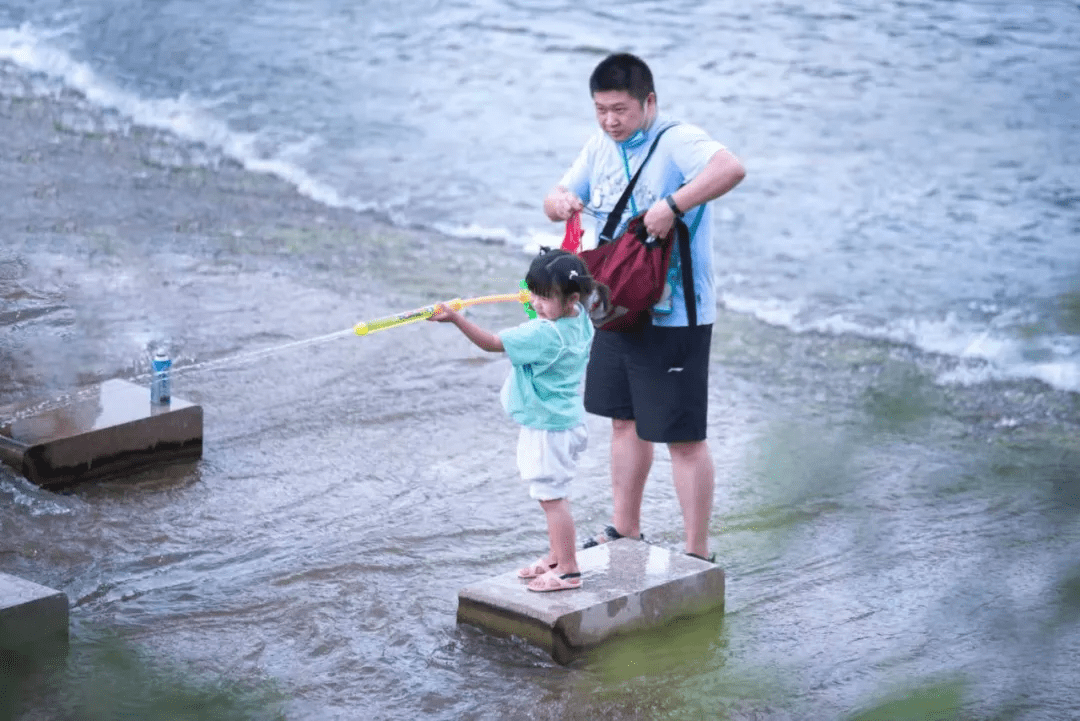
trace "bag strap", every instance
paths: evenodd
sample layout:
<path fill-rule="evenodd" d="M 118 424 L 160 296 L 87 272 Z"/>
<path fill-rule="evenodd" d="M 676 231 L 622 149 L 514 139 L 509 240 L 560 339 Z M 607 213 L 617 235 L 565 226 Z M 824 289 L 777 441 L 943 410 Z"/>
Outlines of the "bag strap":
<path fill-rule="evenodd" d="M 609 215 L 598 240 L 600 244 L 611 241 L 614 232 L 619 224 L 635 185 L 641 173 L 657 146 L 663 134 L 678 123 L 673 123 L 659 131 L 649 150 L 638 169 L 628 183 L 627 187 Z"/>
<path fill-rule="evenodd" d="M 677 236 L 682 274 L 682 280 L 684 299 L 686 306 L 689 326 L 693 327 L 697 326 L 697 311 L 691 250 L 691 233 L 682 219 L 676 217 L 675 230 Z"/>
<path fill-rule="evenodd" d="M 698 209 L 698 213 L 692 225 L 688 229 L 682 218 L 675 218 L 675 227 L 678 239 L 682 274 L 684 298 L 687 310 L 689 326 L 697 326 L 697 318 L 696 295 L 693 274 L 693 268 L 690 242 L 702 219 L 705 208 L 703 203 Z"/>

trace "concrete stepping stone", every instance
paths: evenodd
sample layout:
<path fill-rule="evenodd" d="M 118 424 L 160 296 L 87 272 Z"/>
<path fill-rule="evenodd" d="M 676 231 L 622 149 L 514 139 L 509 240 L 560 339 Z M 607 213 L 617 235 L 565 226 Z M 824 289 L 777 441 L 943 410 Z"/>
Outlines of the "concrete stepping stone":
<path fill-rule="evenodd" d="M 0 573 L 0 655 L 12 654 L 25 659 L 37 659 L 66 653 L 68 644 L 69 604 L 66 594 L 9 574 Z"/>
<path fill-rule="evenodd" d="M 15 421 L 0 428 L 0 459 L 35 484 L 48 488 L 57 488 L 81 481 L 115 474 L 140 466 L 184 459 L 198 459 L 202 456 L 203 412 L 201 407 L 173 395 L 170 404 L 151 404 L 149 387 L 114 378 L 82 394 L 65 406 Z"/>
<path fill-rule="evenodd" d="M 717 565 L 636 540 L 621 539 L 578 552 L 578 562 L 582 572 L 583 588 L 545 593 L 531 592 L 526 588 L 528 581 L 517 578 L 516 570 L 462 588 L 458 595 L 457 622 L 475 626 L 499 636 L 517 636 L 547 651 L 559 663 L 566 664 L 613 637 L 658 627 L 678 618 L 723 610 L 726 574 Z"/>

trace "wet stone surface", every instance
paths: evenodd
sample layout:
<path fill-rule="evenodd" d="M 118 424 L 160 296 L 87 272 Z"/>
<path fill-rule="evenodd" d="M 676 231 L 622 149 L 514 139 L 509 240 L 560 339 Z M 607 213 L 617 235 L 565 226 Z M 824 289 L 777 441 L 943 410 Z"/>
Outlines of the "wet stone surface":
<path fill-rule="evenodd" d="M 64 593 L 6 573 L 0 573 L 0 662 L 7 653 L 23 658 L 43 657 L 65 652 L 68 642 L 68 598 Z"/>
<path fill-rule="evenodd" d="M 195 460 L 202 456 L 203 412 L 201 407 L 175 396 L 169 404 L 152 403 L 148 388 L 125 380 L 112 379 L 96 387 L 85 390 L 67 405 L 14 421 L 0 428 L 4 451 L 1 459 L 36 484 L 55 489 L 81 481 L 113 475 L 141 466 L 160 465 L 179 460 Z"/>
<path fill-rule="evenodd" d="M 621 539 L 579 552 L 578 559 L 582 574 L 582 588 L 544 593 L 529 591 L 527 583 L 513 572 L 468 585 L 459 592 L 457 619 L 499 635 L 516 635 L 541 647 L 561 663 L 567 663 L 614 637 L 660 627 L 676 618 L 723 609 L 725 573 L 719 566 L 635 540 Z"/>

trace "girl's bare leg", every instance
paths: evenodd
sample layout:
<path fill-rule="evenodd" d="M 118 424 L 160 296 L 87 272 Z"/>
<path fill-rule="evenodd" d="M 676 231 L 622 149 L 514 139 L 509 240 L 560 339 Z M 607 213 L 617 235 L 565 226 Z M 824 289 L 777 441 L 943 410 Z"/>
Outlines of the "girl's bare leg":
<path fill-rule="evenodd" d="M 576 557 L 576 531 L 569 503 L 565 498 L 547 501 L 539 501 L 546 515 L 549 536 L 550 550 L 549 561 L 553 560 L 557 565 L 556 569 L 559 574 L 578 573 L 579 569 Z"/>

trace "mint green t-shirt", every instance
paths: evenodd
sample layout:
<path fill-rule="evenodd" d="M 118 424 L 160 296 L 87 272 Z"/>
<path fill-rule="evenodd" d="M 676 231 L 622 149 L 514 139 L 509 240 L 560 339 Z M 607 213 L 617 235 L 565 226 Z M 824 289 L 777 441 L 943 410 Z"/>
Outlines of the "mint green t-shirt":
<path fill-rule="evenodd" d="M 594 333 L 593 326 L 584 308 L 579 303 L 577 316 L 560 318 L 553 321 L 539 318 L 502 331 L 498 335 L 513 366 L 512 371 L 503 386 L 501 396 L 504 409 L 519 425 L 544 430 L 567 430 L 580 424 L 584 417 L 581 387 Z"/>

